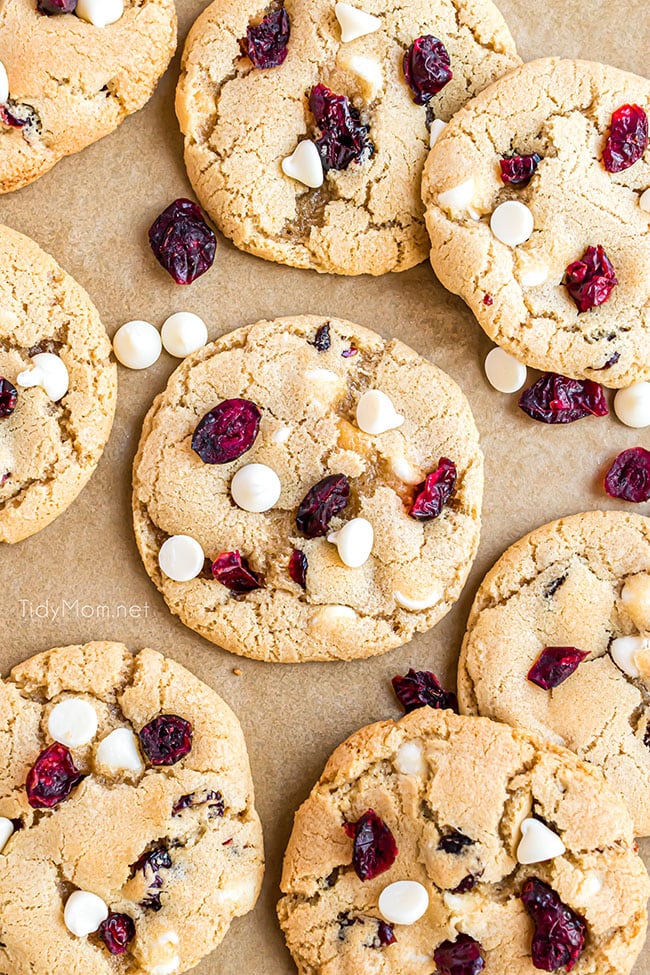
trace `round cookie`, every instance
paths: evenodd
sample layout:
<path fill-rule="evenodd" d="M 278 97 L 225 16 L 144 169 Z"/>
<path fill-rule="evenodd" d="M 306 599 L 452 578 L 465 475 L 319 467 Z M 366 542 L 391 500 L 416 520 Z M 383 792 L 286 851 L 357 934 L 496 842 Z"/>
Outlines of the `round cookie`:
<path fill-rule="evenodd" d="M 111 430 L 116 402 L 116 369 L 110 358 L 110 344 L 98 314 L 87 293 L 32 240 L 0 224 L 0 446 L 0 542 L 16 543 L 48 525 L 75 499 L 95 469 Z M 56 369 L 42 385 L 20 385 L 37 381 L 36 367 L 44 362 Z"/>
<path fill-rule="evenodd" d="M 421 173 L 430 142 L 429 128 L 433 119 L 446 121 L 471 97 L 496 78 L 521 63 L 508 28 L 492 0 L 408 0 L 389 7 L 377 0 L 338 4 L 331 0 L 286 0 L 290 33 L 282 65 L 256 68 L 240 47 L 266 12 L 253 0 L 215 0 L 196 21 L 186 44 L 176 102 L 178 118 L 185 137 L 185 156 L 188 174 L 199 199 L 224 234 L 240 248 L 261 257 L 294 266 L 341 274 L 378 274 L 406 269 L 424 260 L 429 249 L 420 194 Z M 446 46 L 453 78 L 425 104 L 417 104 L 404 75 L 403 58 L 415 39 L 432 34 Z M 333 114 L 354 113 L 344 124 L 348 133 L 333 146 L 323 166 L 313 142 L 319 138 L 309 96 L 319 83 L 350 102 L 333 108 Z M 317 176 L 309 185 L 284 173 L 283 161 L 291 158 L 299 143 L 307 153 L 306 167 Z M 354 26 L 343 31 L 336 14 L 339 10 Z M 361 30 L 370 32 L 345 42 L 341 39 Z"/>
<path fill-rule="evenodd" d="M 543 526 L 513 545 L 489 572 L 478 591 L 469 619 L 459 666 L 459 701 L 464 713 L 481 714 L 525 728 L 576 751 L 580 757 L 601 767 L 612 786 L 624 796 L 639 836 L 650 835 L 650 735 L 650 519 L 637 515 L 611 511 L 583 513 Z M 575 648 L 588 656 L 578 663 L 574 656 L 553 675 L 553 654 L 542 652 L 553 647 Z M 539 683 L 534 683 L 527 677 L 538 660 L 540 664 L 531 675 Z"/>
<path fill-rule="evenodd" d="M 233 331 L 189 357 L 178 368 L 146 417 L 134 468 L 134 520 L 137 543 L 146 568 L 171 609 L 185 624 L 228 650 L 248 657 L 283 662 L 366 657 L 392 649 L 434 625 L 458 598 L 478 547 L 484 466 L 476 428 L 465 396 L 448 376 L 397 340 L 385 340 L 370 330 L 339 320 L 305 316 L 260 323 Z M 246 452 L 225 463 L 204 462 L 206 442 L 197 442 L 211 416 L 231 410 L 244 399 L 248 418 L 258 415 L 257 437 L 251 421 Z M 438 516 L 422 520 L 408 514 L 424 482 L 443 492 Z M 246 478 L 262 474 L 270 491 L 264 510 L 244 510 Z M 385 431 L 372 436 L 358 427 L 357 408 L 365 394 L 361 420 L 367 428 L 374 401 L 383 408 L 375 415 Z M 449 478 L 449 461 L 456 468 L 456 482 Z"/>
<path fill-rule="evenodd" d="M 531 62 L 492 85 L 457 114 L 429 156 L 422 181 L 433 269 L 446 288 L 463 297 L 490 338 L 521 361 L 537 368 L 620 388 L 650 377 L 650 213 L 641 198 L 650 185 L 650 151 L 628 168 L 614 173 L 606 169 L 610 136 L 620 134 L 620 124 L 612 118 L 623 106 L 635 105 L 637 140 L 642 145 L 643 116 L 650 112 L 650 81 L 608 66 L 580 61 L 550 59 Z M 525 179 L 515 183 L 502 181 L 500 162 L 515 154 L 529 159 L 506 163 L 506 179 Z M 601 246 L 613 272 L 598 257 Z M 492 216 L 503 203 L 509 207 Z M 592 300 L 605 301 L 590 308 Z"/>
<path fill-rule="evenodd" d="M 119 643 L 99 642 L 45 652 L 16 667 L 0 687 L 6 720 L 0 738 L 3 758 L 0 791 L 0 829 L 4 846 L 0 862 L 0 899 L 2 914 L 1 969 L 9 975 L 48 975 L 52 972 L 145 975 L 176 975 L 194 966 L 221 942 L 233 918 L 249 912 L 256 900 L 263 875 L 263 844 L 244 739 L 237 718 L 217 694 L 176 662 L 146 648 L 135 656 Z M 50 769 L 59 793 L 50 792 L 51 808 L 42 806 L 46 792 L 41 753 L 52 748 L 57 764 Z M 183 727 L 166 738 L 160 716 Z M 79 777 L 65 799 L 61 783 L 70 784 L 70 764 Z M 73 735 L 75 747 L 56 743 Z M 6 822 L 15 828 L 6 841 Z M 84 708 L 93 720 L 82 719 Z"/>
<path fill-rule="evenodd" d="M 0 193 L 14 190 L 40 177 L 62 158 L 79 151 L 112 131 L 129 115 L 141 108 L 151 96 L 156 84 L 168 65 L 176 47 L 176 15 L 173 0 L 124 0 L 124 13 L 116 22 L 104 27 L 87 22 L 75 14 L 47 15 L 38 10 L 38 0 L 13 0 L 5 4 L 0 25 L 0 58 L 8 73 L 9 101 L 0 106 Z"/>
<path fill-rule="evenodd" d="M 646 937 L 648 876 L 635 847 L 629 813 L 595 768 L 582 763 L 571 753 L 504 725 L 424 707 L 399 720 L 376 723 L 354 734 L 334 752 L 312 793 L 297 813 L 285 858 L 278 915 L 300 975 L 388 975 L 394 973 L 456 975 L 461 972 L 531 975 L 540 969 L 568 971 L 566 949 L 575 974 L 623 975 L 631 970 Z M 532 962 L 553 956 L 542 924 L 535 930 L 523 901 L 537 903 L 539 892 L 554 906 L 548 917 L 558 920 L 551 944 L 558 951 L 552 968 Z M 569 929 L 576 939 L 572 949 L 561 936 Z"/>

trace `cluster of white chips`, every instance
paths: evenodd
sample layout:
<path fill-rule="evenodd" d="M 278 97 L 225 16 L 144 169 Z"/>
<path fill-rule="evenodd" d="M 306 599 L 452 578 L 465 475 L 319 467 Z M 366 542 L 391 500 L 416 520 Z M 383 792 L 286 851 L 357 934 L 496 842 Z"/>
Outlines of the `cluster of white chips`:
<path fill-rule="evenodd" d="M 208 332 L 205 323 L 198 315 L 190 312 L 179 312 L 173 314 L 166 319 L 160 332 L 149 322 L 142 320 L 133 320 L 126 323 L 117 330 L 113 339 L 113 350 L 118 361 L 129 369 L 140 370 L 150 367 L 157 361 L 164 347 L 169 354 L 177 358 L 183 358 L 202 348 L 208 341 Z"/>

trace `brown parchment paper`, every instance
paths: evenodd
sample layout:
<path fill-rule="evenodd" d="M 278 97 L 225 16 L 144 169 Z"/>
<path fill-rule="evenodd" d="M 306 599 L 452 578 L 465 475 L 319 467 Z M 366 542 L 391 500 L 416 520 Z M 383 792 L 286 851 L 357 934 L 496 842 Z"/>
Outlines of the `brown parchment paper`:
<path fill-rule="evenodd" d="M 599 487 L 609 459 L 624 448 L 649 441 L 648 431 L 628 431 L 613 418 L 586 419 L 566 428 L 542 426 L 518 413 L 515 397 L 503 397 L 488 388 L 481 366 L 490 344 L 462 302 L 443 291 L 426 263 L 404 274 L 346 280 L 272 265 L 238 252 L 220 238 L 215 268 L 187 289 L 177 287 L 153 259 L 145 236 L 152 219 L 175 197 L 192 194 L 182 162 L 182 142 L 172 106 L 179 62 L 178 54 L 150 104 L 109 137 L 62 163 L 32 186 L 0 199 L 0 219 L 36 239 L 90 292 L 111 335 L 126 320 L 142 317 L 159 325 L 174 311 L 191 310 L 205 318 L 212 338 L 248 322 L 295 313 L 339 315 L 403 340 L 450 373 L 469 395 L 486 454 L 486 487 L 482 543 L 470 580 L 458 605 L 436 629 L 388 655 L 361 662 L 282 666 L 257 663 L 232 656 L 194 635 L 171 615 L 141 566 L 132 535 L 130 497 L 131 465 L 145 411 L 178 362 L 165 355 L 145 373 L 120 369 L 117 419 L 98 472 L 73 506 L 46 530 L 16 547 L 0 546 L 0 669 L 2 673 L 34 653 L 56 646 L 96 639 L 122 640 L 134 650 L 147 645 L 172 655 L 221 693 L 240 717 L 247 739 L 267 848 L 267 874 L 257 910 L 235 923 L 223 944 L 194 971 L 203 975 L 289 975 L 295 971 L 275 919 L 281 861 L 296 807 L 304 800 L 335 745 L 363 724 L 399 714 L 388 680 L 410 666 L 433 669 L 447 684 L 454 681 L 457 655 L 471 601 L 482 576 L 508 545 L 541 523 L 580 510 L 616 506 Z M 554 54 L 602 60 L 642 74 L 647 69 L 650 35 L 648 0 L 499 0 L 524 59 Z M 202 0 L 178 0 L 180 50 L 189 27 L 204 5 Z M 634 975 L 650 975 L 650 945 L 637 965 Z M 650 842 L 641 845 L 650 864 Z"/>

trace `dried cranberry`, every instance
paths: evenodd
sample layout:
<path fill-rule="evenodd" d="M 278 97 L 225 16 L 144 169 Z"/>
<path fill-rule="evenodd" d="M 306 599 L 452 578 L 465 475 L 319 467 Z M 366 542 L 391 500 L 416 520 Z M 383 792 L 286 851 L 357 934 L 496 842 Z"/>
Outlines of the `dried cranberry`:
<path fill-rule="evenodd" d="M 247 37 L 239 42 L 243 54 L 249 57 L 255 68 L 266 69 L 282 65 L 286 58 L 287 54 L 290 35 L 290 20 L 288 14 L 283 5 L 265 16 L 258 24 L 247 27 Z"/>
<path fill-rule="evenodd" d="M 332 518 L 346 507 L 349 498 L 350 488 L 347 477 L 342 474 L 334 474 L 326 477 L 313 486 L 307 493 L 299 505 L 296 517 L 297 529 L 308 538 L 324 536 L 327 532 Z"/>
<path fill-rule="evenodd" d="M 396 943 L 396 938 L 394 934 L 394 930 L 391 924 L 384 921 L 379 921 L 378 923 L 377 938 L 378 942 L 381 947 L 385 947 L 390 945 Z"/>
<path fill-rule="evenodd" d="M 601 245 L 589 247 L 581 259 L 569 265 L 566 270 L 566 286 L 580 313 L 584 313 L 595 307 L 602 305 L 609 299 L 614 288 L 618 283 L 614 268 Z"/>
<path fill-rule="evenodd" d="M 517 155 L 504 158 L 500 161 L 501 178 L 504 184 L 523 186 L 527 185 L 530 181 L 535 173 L 542 157 L 536 153 L 529 154 Z"/>
<path fill-rule="evenodd" d="M 212 564 L 212 573 L 214 578 L 236 595 L 244 595 L 263 587 L 263 577 L 251 569 L 246 559 L 242 557 L 239 551 L 221 553 Z"/>
<path fill-rule="evenodd" d="M 415 498 L 409 512 L 410 516 L 419 520 L 428 520 L 438 517 L 449 500 L 455 488 L 457 477 L 456 465 L 447 458 L 442 458 L 439 462 L 437 469 L 427 475 L 426 479 L 416 489 Z"/>
<path fill-rule="evenodd" d="M 481 944 L 466 934 L 459 934 L 454 942 L 448 940 L 439 945 L 434 952 L 434 959 L 438 975 L 477 975 L 484 970 L 485 964 Z"/>
<path fill-rule="evenodd" d="M 6 417 L 12 414 L 16 406 L 18 395 L 17 389 L 6 379 L 0 376 L 0 418 Z"/>
<path fill-rule="evenodd" d="M 162 869 L 170 869 L 172 865 L 172 859 L 167 849 L 161 846 L 143 854 L 131 867 L 132 877 L 139 870 L 141 870 L 147 883 L 148 889 L 146 897 L 140 902 L 140 906 L 158 911 L 162 908 L 160 891 L 163 885 L 163 879 L 160 873 Z"/>
<path fill-rule="evenodd" d="M 161 714 L 144 726 L 139 733 L 139 738 L 144 752 L 152 765 L 157 766 L 170 766 L 175 764 L 191 752 L 192 746 L 193 730 L 190 722 L 174 714 Z"/>
<path fill-rule="evenodd" d="M 331 347 L 330 324 L 331 323 L 327 322 L 317 329 L 313 344 L 318 351 L 321 352 L 327 351 Z"/>
<path fill-rule="evenodd" d="M 605 363 L 604 365 L 594 370 L 597 371 L 603 371 L 609 369 L 619 361 L 621 356 L 620 352 L 615 352 Z"/>
<path fill-rule="evenodd" d="M 42 126 L 39 115 L 33 107 L 25 103 L 18 103 L 10 99 L 6 103 L 0 106 L 0 122 L 5 125 L 14 128 L 23 130 L 23 136 L 27 138 L 32 135 L 42 131 Z"/>
<path fill-rule="evenodd" d="M 188 199 L 180 198 L 168 206 L 153 223 L 149 231 L 149 240 L 154 255 L 159 262 L 169 273 L 177 284 L 184 285 L 190 284 L 209 269 L 213 263 L 216 251 L 216 236 L 207 224 L 199 206 Z"/>
<path fill-rule="evenodd" d="M 470 874 L 465 877 L 456 888 L 451 891 L 452 894 L 463 894 L 469 892 L 474 889 L 480 880 L 483 874 L 483 870 L 475 874 Z"/>
<path fill-rule="evenodd" d="M 444 689 L 432 672 L 417 671 L 411 668 L 406 675 L 393 677 L 392 684 L 395 692 L 406 714 L 421 707 L 428 706 L 434 709 L 449 709 L 458 713 L 458 703 L 456 695 Z"/>
<path fill-rule="evenodd" d="M 353 162 L 362 163 L 374 153 L 374 146 L 368 136 L 369 126 L 361 123 L 359 113 L 346 96 L 336 94 L 321 83 L 311 89 L 309 104 L 321 134 L 315 141 L 320 155 L 324 170 L 345 170 Z"/>
<path fill-rule="evenodd" d="M 259 432 L 261 413 L 254 403 L 245 399 L 236 398 L 223 401 L 204 416 L 196 427 L 192 439 L 192 448 L 206 464 L 225 464 L 237 459 L 250 449 L 254 443 Z"/>
<path fill-rule="evenodd" d="M 610 132 L 603 155 L 603 160 L 606 170 L 612 173 L 617 173 L 628 169 L 642 158 L 649 144 L 648 121 L 647 114 L 639 105 L 623 105 L 623 106 L 613 113 L 611 123 Z"/>
<path fill-rule="evenodd" d="M 578 666 L 590 653 L 573 647 L 546 647 L 531 668 L 527 676 L 528 680 L 542 689 L 549 690 L 558 686 L 574 673 Z"/>
<path fill-rule="evenodd" d="M 302 588 L 306 590 L 306 574 L 308 566 L 308 561 L 306 555 L 300 549 L 294 549 L 289 561 L 289 574 L 292 580 Z"/>
<path fill-rule="evenodd" d="M 586 416 L 605 416 L 609 412 L 602 387 L 593 381 L 572 379 L 553 373 L 546 373 L 521 395 L 518 406 L 532 419 L 549 424 L 562 424 L 574 422 Z"/>
<path fill-rule="evenodd" d="M 535 932 L 532 943 L 532 959 L 534 967 L 546 971 L 555 971 L 561 968 L 570 971 L 577 961 L 584 947 L 587 929 L 584 919 L 563 903 L 556 892 L 547 884 L 535 877 L 531 877 L 525 883 L 521 897 L 524 905 L 535 925 Z"/>
<path fill-rule="evenodd" d="M 74 12 L 77 6 L 77 0 L 37 0 L 37 8 L 41 13 L 49 15 L 70 14 Z"/>
<path fill-rule="evenodd" d="M 425 35 L 416 39 L 410 46 L 404 56 L 403 67 L 405 78 L 413 93 L 413 99 L 416 104 L 423 105 L 430 101 L 432 97 L 443 89 L 452 79 L 453 73 L 450 67 L 450 56 L 444 44 L 437 38 L 432 35 Z"/>
<path fill-rule="evenodd" d="M 650 748 L 650 721 L 646 726 L 646 731 L 645 731 L 643 740 L 644 744 L 647 748 Z"/>
<path fill-rule="evenodd" d="M 172 816 L 178 816 L 185 809 L 208 804 L 211 812 L 211 818 L 219 818 L 224 815 L 225 805 L 223 797 L 221 793 L 217 791 L 210 791 L 202 798 L 196 798 L 194 793 L 181 796 L 174 804 L 172 808 Z"/>
<path fill-rule="evenodd" d="M 459 855 L 467 847 L 473 845 L 475 841 L 453 828 L 452 830 L 442 835 L 438 844 L 438 850 L 454 855 Z"/>
<path fill-rule="evenodd" d="M 76 767 L 69 750 L 65 745 L 55 742 L 40 754 L 26 778 L 26 789 L 29 805 L 33 808 L 53 808 L 68 797 L 73 789 L 84 777 Z"/>
<path fill-rule="evenodd" d="M 350 346 L 349 348 L 342 351 L 341 354 L 342 357 L 347 358 L 357 355 L 358 350 L 355 346 Z"/>
<path fill-rule="evenodd" d="M 488 293 L 486 293 L 483 298 L 483 303 L 486 307 L 490 307 L 494 304 L 494 300 L 492 295 Z"/>
<path fill-rule="evenodd" d="M 344 827 L 346 834 L 353 839 L 353 866 L 357 875 L 362 881 L 371 880 L 388 870 L 394 862 L 398 853 L 398 849 L 392 833 L 383 820 L 370 808 L 356 823 L 346 823 Z"/>
<path fill-rule="evenodd" d="M 99 935 L 111 954 L 120 956 L 126 952 L 129 944 L 135 936 L 135 923 L 129 915 L 110 912 L 106 920 L 102 922 L 99 928 Z"/>
<path fill-rule="evenodd" d="M 642 447 L 636 447 L 625 450 L 617 456 L 606 475 L 604 483 L 606 492 L 612 497 L 636 503 L 650 501 L 650 451 Z"/>

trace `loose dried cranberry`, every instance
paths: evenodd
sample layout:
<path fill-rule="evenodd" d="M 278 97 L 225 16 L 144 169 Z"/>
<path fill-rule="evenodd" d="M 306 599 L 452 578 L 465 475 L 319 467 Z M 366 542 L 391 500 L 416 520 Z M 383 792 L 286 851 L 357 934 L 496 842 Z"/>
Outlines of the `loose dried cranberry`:
<path fill-rule="evenodd" d="M 577 961 L 584 947 L 587 929 L 584 919 L 563 903 L 556 892 L 547 884 L 535 877 L 531 877 L 525 883 L 521 898 L 526 909 L 535 924 L 535 932 L 532 943 L 532 963 L 538 969 L 552 972 L 564 967 L 569 972 Z"/>
<path fill-rule="evenodd" d="M 458 702 L 455 694 L 444 689 L 432 672 L 416 671 L 411 668 L 406 675 L 393 677 L 392 682 L 394 690 L 406 714 L 421 707 L 428 706 L 434 709 L 449 709 L 458 713 Z"/>
<path fill-rule="evenodd" d="M 140 906 L 152 909 L 157 912 L 162 908 L 160 890 L 163 885 L 163 879 L 160 873 L 161 869 L 170 869 L 172 865 L 172 859 L 167 849 L 161 846 L 143 854 L 131 867 L 132 877 L 139 869 L 143 872 L 148 888 L 147 896 L 140 902 Z"/>
<path fill-rule="evenodd" d="M 26 779 L 26 789 L 29 805 L 33 808 L 53 808 L 68 797 L 73 789 L 84 777 L 76 767 L 68 748 L 56 741 L 42 752 L 29 772 Z"/>
<path fill-rule="evenodd" d="M 614 268 L 601 245 L 589 247 L 581 259 L 569 265 L 566 270 L 566 286 L 580 313 L 584 313 L 595 307 L 602 305 L 609 299 L 614 288 L 618 283 Z"/>
<path fill-rule="evenodd" d="M 416 104 L 423 105 L 430 101 L 432 97 L 443 89 L 452 79 L 453 73 L 450 67 L 450 56 L 444 44 L 438 39 L 432 35 L 424 35 L 415 40 L 404 55 L 403 68 L 406 80 L 413 93 L 413 99 Z"/>
<path fill-rule="evenodd" d="M 578 666 L 590 653 L 573 647 L 546 647 L 531 668 L 527 676 L 528 680 L 542 689 L 549 690 L 558 686 L 574 673 Z"/>
<path fill-rule="evenodd" d="M 299 505 L 296 517 L 296 523 L 299 531 L 309 538 L 324 536 L 327 532 L 332 518 L 346 507 L 349 498 L 350 488 L 347 477 L 342 474 L 334 474 L 326 477 L 313 486 L 307 493 Z"/>
<path fill-rule="evenodd" d="M 154 255 L 159 262 L 169 273 L 178 285 L 186 285 L 191 283 L 212 267 L 216 251 L 216 236 L 207 224 L 199 206 L 188 199 L 180 198 L 168 206 L 153 223 L 149 231 L 149 240 Z"/>
<path fill-rule="evenodd" d="M 37 0 L 37 8 L 41 13 L 49 15 L 70 14 L 74 12 L 77 6 L 77 0 Z"/>
<path fill-rule="evenodd" d="M 593 381 L 572 379 L 553 373 L 546 373 L 521 395 L 518 406 L 532 419 L 549 424 L 562 424 L 574 422 L 584 417 L 591 415 L 600 417 L 608 414 L 608 407 L 602 387 Z"/>
<path fill-rule="evenodd" d="M 453 828 L 452 830 L 441 836 L 438 845 L 438 850 L 454 855 L 459 855 L 467 847 L 473 845 L 475 841 Z"/>
<path fill-rule="evenodd" d="M 129 915 L 110 912 L 106 920 L 102 922 L 99 928 L 99 935 L 111 954 L 120 956 L 126 952 L 129 944 L 135 936 L 135 925 L 133 920 Z"/>
<path fill-rule="evenodd" d="M 255 441 L 259 432 L 261 413 L 255 403 L 245 399 L 236 398 L 223 401 L 204 416 L 196 427 L 192 439 L 192 448 L 206 464 L 225 464 L 237 459 L 250 449 Z"/>
<path fill-rule="evenodd" d="M 306 590 L 306 574 L 308 566 L 308 561 L 306 555 L 300 549 L 294 549 L 289 561 L 289 574 L 292 580 L 302 588 Z"/>
<path fill-rule="evenodd" d="M 500 160 L 501 178 L 504 184 L 509 184 L 521 186 L 525 186 L 529 183 L 536 171 L 542 157 L 536 153 L 531 154 L 516 155 Z"/>
<path fill-rule="evenodd" d="M 623 106 L 613 113 L 611 122 L 610 133 L 603 155 L 603 160 L 606 170 L 612 173 L 617 173 L 628 169 L 642 158 L 649 144 L 648 121 L 647 114 L 639 105 L 623 105 Z"/>
<path fill-rule="evenodd" d="M 458 886 L 451 891 L 452 894 L 463 894 L 469 892 L 474 889 L 480 880 L 483 874 L 483 870 L 475 874 L 470 874 L 465 877 Z"/>
<path fill-rule="evenodd" d="M 309 101 L 310 108 L 321 134 L 315 141 L 325 170 L 344 170 L 353 162 L 362 163 L 374 153 L 374 146 L 368 136 L 369 126 L 361 123 L 359 111 L 352 105 L 346 96 L 337 95 L 324 85 L 320 84 L 312 88 Z"/>
<path fill-rule="evenodd" d="M 0 376 L 0 418 L 6 417 L 12 414 L 16 406 L 18 395 L 17 389 L 6 379 Z"/>
<path fill-rule="evenodd" d="M 484 970 L 485 964 L 481 945 L 467 934 L 459 934 L 454 942 L 448 940 L 439 945 L 434 952 L 434 959 L 438 975 L 477 975 Z"/>
<path fill-rule="evenodd" d="M 321 352 L 327 351 L 331 347 L 330 324 L 331 323 L 327 322 L 317 329 L 313 344 L 318 351 Z"/>
<path fill-rule="evenodd" d="M 191 752 L 192 747 L 193 729 L 190 722 L 174 714 L 161 714 L 144 726 L 139 733 L 140 742 L 145 753 L 151 764 L 155 766 L 170 766 L 175 764 Z"/>
<path fill-rule="evenodd" d="M 650 501 L 650 451 L 642 447 L 636 447 L 625 450 L 616 457 L 605 478 L 604 484 L 606 492 L 612 497 L 636 503 Z"/>
<path fill-rule="evenodd" d="M 212 573 L 214 578 L 236 595 L 244 595 L 263 587 L 263 577 L 251 569 L 246 559 L 242 557 L 239 551 L 221 553 L 212 564 Z"/>
<path fill-rule="evenodd" d="M 438 517 L 449 500 L 455 488 L 457 477 L 456 465 L 447 458 L 442 458 L 439 462 L 437 469 L 427 475 L 426 479 L 416 489 L 415 498 L 409 512 L 410 516 L 419 520 L 428 520 Z"/>
<path fill-rule="evenodd" d="M 377 939 L 381 947 L 385 947 L 395 943 L 397 939 L 394 934 L 394 930 L 392 925 L 383 921 L 378 921 Z"/>
<path fill-rule="evenodd" d="M 346 834 L 353 839 L 353 866 L 357 875 L 362 881 L 371 880 L 383 873 L 391 867 L 397 857 L 398 849 L 392 833 L 383 820 L 370 808 L 356 823 L 346 823 L 344 827 Z"/>
<path fill-rule="evenodd" d="M 246 38 L 240 41 L 240 46 L 243 54 L 249 57 L 255 68 L 266 69 L 279 66 L 286 60 L 290 35 L 290 19 L 283 5 L 265 16 L 259 24 L 248 26 Z"/>

